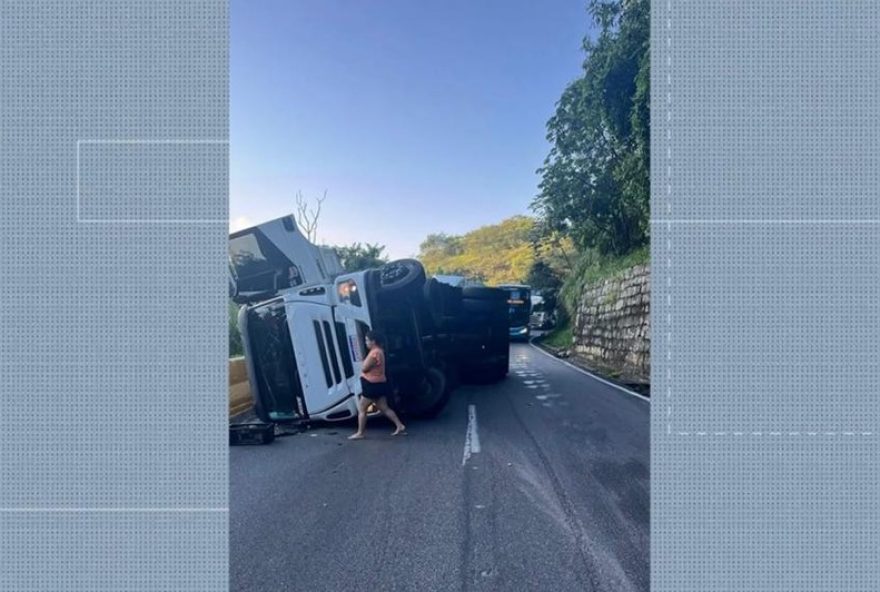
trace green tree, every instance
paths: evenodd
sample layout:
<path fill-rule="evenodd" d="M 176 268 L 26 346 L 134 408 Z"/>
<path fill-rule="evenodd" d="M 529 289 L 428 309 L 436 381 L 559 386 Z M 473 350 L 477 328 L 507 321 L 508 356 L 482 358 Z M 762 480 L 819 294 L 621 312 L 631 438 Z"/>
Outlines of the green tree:
<path fill-rule="evenodd" d="M 434 254 L 449 257 L 459 254 L 461 250 L 460 238 L 455 236 L 451 236 L 444 233 L 439 233 L 435 234 L 429 234 L 427 238 L 420 244 L 420 250 L 422 254 Z"/>
<path fill-rule="evenodd" d="M 388 262 L 388 258 L 382 254 L 386 246 L 370 244 L 362 244 L 358 242 L 349 246 L 335 247 L 337 253 L 346 272 L 354 272 L 378 267 Z"/>
<path fill-rule="evenodd" d="M 552 310 L 556 308 L 558 296 L 560 290 L 563 284 L 563 279 L 554 271 L 552 267 L 545 262 L 537 259 L 532 265 L 526 278 L 526 283 L 531 286 L 533 290 L 540 293 L 545 303 L 545 310 Z"/>
<path fill-rule="evenodd" d="M 420 245 L 419 259 L 428 270 L 433 273 L 457 275 L 460 270 L 450 267 L 450 261 L 457 256 L 461 254 L 461 238 L 456 236 L 451 236 L 444 233 L 430 234 Z"/>
<path fill-rule="evenodd" d="M 583 76 L 573 82 L 565 89 L 547 126 L 551 150 L 539 172 L 541 180 L 533 207 L 550 227 L 569 235 L 581 250 L 594 248 L 602 255 L 622 255 L 647 243 L 649 235 L 649 44 L 650 23 L 649 0 L 591 0 L 588 11 L 600 30 L 595 39 L 586 38 L 583 47 L 586 54 Z"/>
<path fill-rule="evenodd" d="M 563 276 L 571 272 L 574 268 L 577 254 L 573 242 L 563 229 L 551 227 L 546 219 L 538 219 L 531 232 L 529 238 L 535 253 L 535 258 L 546 263 L 556 275 Z"/>
<path fill-rule="evenodd" d="M 546 293 L 556 294 L 562 285 L 562 279 L 548 264 L 543 261 L 538 260 L 534 262 L 529 270 L 526 281 L 533 289 L 542 291 L 546 298 Z"/>
<path fill-rule="evenodd" d="M 523 281 L 535 257 L 530 240 L 535 220 L 527 216 L 514 216 L 497 224 L 484 226 L 460 236 L 437 234 L 430 235 L 421 245 L 418 258 L 422 262 L 429 274 L 445 273 L 478 279 L 490 285 Z"/>

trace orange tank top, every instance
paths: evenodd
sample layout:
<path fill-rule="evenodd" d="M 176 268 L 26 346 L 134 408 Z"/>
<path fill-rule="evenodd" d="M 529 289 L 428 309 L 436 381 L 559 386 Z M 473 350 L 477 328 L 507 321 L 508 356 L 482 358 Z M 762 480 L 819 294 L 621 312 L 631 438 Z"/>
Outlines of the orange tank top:
<path fill-rule="evenodd" d="M 384 353 L 380 348 L 375 348 L 369 352 L 364 361 L 365 366 L 368 361 L 373 365 L 370 369 L 361 373 L 364 378 L 370 382 L 386 382 Z"/>

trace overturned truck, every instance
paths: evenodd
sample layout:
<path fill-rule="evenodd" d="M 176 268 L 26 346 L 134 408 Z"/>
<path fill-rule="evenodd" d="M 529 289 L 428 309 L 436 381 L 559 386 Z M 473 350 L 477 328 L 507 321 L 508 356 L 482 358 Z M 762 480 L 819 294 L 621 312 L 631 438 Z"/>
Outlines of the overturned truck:
<path fill-rule="evenodd" d="M 262 421 L 279 423 L 315 420 L 345 420 L 357 415 L 356 397 L 360 394 L 359 370 L 366 353 L 365 334 L 374 329 L 386 336 L 387 375 L 392 388 L 392 406 L 409 416 L 431 417 L 443 410 L 454 387 L 464 381 L 495 381 L 505 378 L 509 364 L 509 330 L 506 292 L 490 288 L 458 288 L 427 277 L 419 261 L 408 259 L 393 261 L 375 269 L 344 274 L 334 252 L 311 244 L 298 230 L 292 215 L 230 234 L 230 297 L 241 306 L 238 320 L 256 413 Z"/>

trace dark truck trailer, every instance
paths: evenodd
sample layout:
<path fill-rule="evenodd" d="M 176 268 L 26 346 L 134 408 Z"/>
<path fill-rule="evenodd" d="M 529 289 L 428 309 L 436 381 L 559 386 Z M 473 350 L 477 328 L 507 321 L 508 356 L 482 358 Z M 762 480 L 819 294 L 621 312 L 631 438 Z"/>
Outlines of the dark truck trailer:
<path fill-rule="evenodd" d="M 453 287 L 432 278 L 426 280 L 420 294 L 414 291 L 409 294 L 406 303 L 394 302 L 398 297 L 379 297 L 377 323 L 391 346 L 394 341 L 400 342 L 400 347 L 393 347 L 388 353 L 390 371 L 394 362 L 406 368 L 414 367 L 418 375 L 419 362 L 405 363 L 407 359 L 423 360 L 420 365 L 438 369 L 449 392 L 461 382 L 482 383 L 501 380 L 507 375 L 509 367 L 509 328 L 506 292 L 492 288 Z M 410 334 L 418 335 L 416 339 L 405 339 Z M 398 402 L 402 409 L 406 404 L 402 398 Z"/>
<path fill-rule="evenodd" d="M 472 382 L 484 382 L 501 380 L 507 375 L 509 367 L 509 329 L 507 303 L 507 296 L 505 292 L 494 288 L 476 287 L 460 288 L 461 296 L 460 312 L 451 321 L 450 331 L 455 337 L 456 348 L 453 356 L 463 379 Z"/>

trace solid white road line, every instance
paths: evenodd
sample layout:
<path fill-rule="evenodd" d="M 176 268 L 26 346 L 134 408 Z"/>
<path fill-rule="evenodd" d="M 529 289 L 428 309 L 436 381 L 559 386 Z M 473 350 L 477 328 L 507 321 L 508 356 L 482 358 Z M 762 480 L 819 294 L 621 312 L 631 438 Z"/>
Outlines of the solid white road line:
<path fill-rule="evenodd" d="M 464 466 L 471 455 L 480 452 L 480 444 L 478 430 L 476 411 L 475 405 L 468 405 L 468 422 L 462 464 Z"/>
<path fill-rule="evenodd" d="M 472 432 L 471 439 L 471 449 L 473 453 L 480 453 L 480 442 L 478 432 L 478 426 L 475 405 L 469 405 L 469 424 L 471 427 Z"/>
<path fill-rule="evenodd" d="M 575 370 L 587 376 L 625 393 L 643 400 L 650 403 L 650 398 L 617 384 L 611 382 L 566 361 L 550 354 L 529 341 L 530 346 L 542 354 Z"/>

